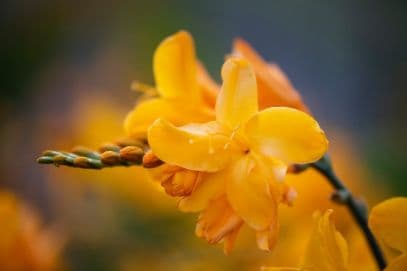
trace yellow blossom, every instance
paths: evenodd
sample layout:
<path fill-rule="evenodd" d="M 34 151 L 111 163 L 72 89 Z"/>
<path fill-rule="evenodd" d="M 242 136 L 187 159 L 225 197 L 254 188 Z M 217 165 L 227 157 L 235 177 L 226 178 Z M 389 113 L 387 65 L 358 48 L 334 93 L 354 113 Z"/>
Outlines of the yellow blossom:
<path fill-rule="evenodd" d="M 375 206 L 372 210 L 369 217 L 369 225 L 376 236 L 382 245 L 390 262 L 385 270 L 388 271 L 398 271 L 407 270 L 407 219 L 406 221 L 407 213 L 407 198 L 403 197 L 396 197 L 385 201 Z"/>
<path fill-rule="evenodd" d="M 224 241 L 225 252 L 229 252 L 231 247 L 226 240 L 235 235 L 241 224 L 240 218 L 257 232 L 257 242 L 260 249 L 268 250 L 272 248 L 277 238 L 278 228 L 277 211 L 278 203 L 283 200 L 285 186 L 280 182 L 285 176 L 287 165 L 293 163 L 309 163 L 317 160 L 326 152 L 328 141 L 316 121 L 305 113 L 288 107 L 273 107 L 258 112 L 257 86 L 254 71 L 246 60 L 239 58 L 229 58 L 222 68 L 223 85 L 216 102 L 216 121 L 200 124 L 190 124 L 179 127 L 164 119 L 157 119 L 148 130 L 148 141 L 154 154 L 168 164 L 177 166 L 185 170 L 198 171 L 196 182 L 191 182 L 194 186 L 190 195 L 184 195 L 178 205 L 182 211 L 196 212 L 203 211 L 197 226 L 197 233 L 212 243 Z M 212 234 L 213 227 L 219 228 Z M 219 209 L 212 214 L 212 208 Z M 214 222 L 222 224 L 215 227 Z"/>
<path fill-rule="evenodd" d="M 197 59 L 195 53 L 194 42 L 190 34 L 185 31 L 181 31 L 163 40 L 156 50 L 153 59 L 153 70 L 156 83 L 156 87 L 159 97 L 141 101 L 135 107 L 127 116 L 124 125 L 127 135 L 135 137 L 146 135 L 147 128 L 152 124 L 155 119 L 163 117 L 178 125 L 182 125 L 192 122 L 205 122 L 214 119 L 214 114 L 212 106 L 216 96 L 216 85 L 211 79 L 205 70 L 203 66 Z"/>
<path fill-rule="evenodd" d="M 286 267 L 263 267 L 261 271 L 344 271 L 348 270 L 348 249 L 346 240 L 343 237 L 335 228 L 335 226 L 330 217 L 334 210 L 327 210 L 322 216 L 319 211 L 314 213 L 314 225 L 302 262 L 298 268 Z"/>
<path fill-rule="evenodd" d="M 21 204 L 13 194 L 0 190 L 0 270 L 17 271 L 31 270 L 36 271 L 46 271 L 57 270 L 59 253 L 62 242 L 56 238 L 55 234 L 50 231 L 42 229 L 39 219 L 36 214 Z"/>

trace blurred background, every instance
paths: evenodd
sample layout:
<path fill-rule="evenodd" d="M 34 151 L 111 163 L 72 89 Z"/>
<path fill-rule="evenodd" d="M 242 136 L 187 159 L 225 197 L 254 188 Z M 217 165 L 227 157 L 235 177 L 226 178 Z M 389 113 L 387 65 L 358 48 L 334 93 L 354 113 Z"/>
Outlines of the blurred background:
<path fill-rule="evenodd" d="M 407 3 L 403 1 L 306 1 L 166 1 L 65 1 L 5 1 L 0 3 L 0 92 L 0 137 L 2 144 L 0 155 L 0 189 L 10 191 L 40 217 L 41 225 L 59 234 L 64 244 L 59 253 L 60 270 L 237 270 L 258 270 L 261 265 L 294 265 L 299 259 L 307 231 L 299 231 L 290 226 L 304 220 L 303 230 L 311 226 L 311 213 L 315 208 L 332 207 L 328 201 L 330 189 L 320 177 L 308 171 L 298 180 L 289 180 L 299 191 L 299 200 L 293 208 L 282 211 L 282 233 L 280 248 L 269 254 L 257 251 L 249 232 L 239 237 L 235 252 L 229 257 L 224 256 L 220 248 L 211 247 L 194 236 L 195 215 L 182 214 L 176 210 L 176 202 L 165 195 L 143 170 L 135 168 L 90 171 L 37 165 L 34 158 L 45 149 L 66 149 L 79 144 L 93 147 L 122 135 L 122 121 L 136 101 L 136 94 L 129 89 L 134 79 L 153 84 L 152 55 L 159 41 L 182 28 L 190 31 L 195 39 L 198 56 L 219 83 L 221 66 L 234 38 L 241 37 L 249 41 L 265 59 L 278 63 L 287 74 L 327 133 L 331 143 L 331 154 L 338 172 L 356 192 L 372 204 L 390 195 L 406 195 L 407 129 Z M 364 244 L 345 211 L 338 207 L 339 227 L 348 238 L 357 240 L 351 254 L 355 258 L 353 270 L 360 270 L 356 263 L 365 258 L 366 266 L 372 266 L 370 257 L 357 253 Z"/>

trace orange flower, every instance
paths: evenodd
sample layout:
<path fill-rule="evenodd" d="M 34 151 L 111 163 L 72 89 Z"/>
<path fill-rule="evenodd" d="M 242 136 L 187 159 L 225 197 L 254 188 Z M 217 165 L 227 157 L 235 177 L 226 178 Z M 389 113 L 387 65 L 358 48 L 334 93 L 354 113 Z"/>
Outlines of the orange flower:
<path fill-rule="evenodd" d="M 148 128 L 157 118 L 165 118 L 178 125 L 182 125 L 191 122 L 205 122 L 214 119 L 213 105 L 216 97 L 217 87 L 207 73 L 204 67 L 196 58 L 195 51 L 194 42 L 191 35 L 185 31 L 180 31 L 161 42 L 155 52 L 153 60 L 153 69 L 156 83 L 156 87 L 159 97 L 142 101 L 136 105 L 134 109 L 127 115 L 124 125 L 127 135 L 134 137 L 145 136 Z"/>
<path fill-rule="evenodd" d="M 324 134 L 315 120 L 304 112 L 285 107 L 276 107 L 258 111 L 256 79 L 254 73 L 248 62 L 244 59 L 232 58 L 226 61 L 222 69 L 223 87 L 217 98 L 216 109 L 216 121 L 200 124 L 189 124 L 178 128 L 164 119 L 157 119 L 148 129 L 148 141 L 153 152 L 164 162 L 180 167 L 185 177 L 178 180 L 177 183 L 183 182 L 183 188 L 177 191 L 188 191 L 188 194 L 177 194 L 183 197 L 179 204 L 180 210 L 196 212 L 203 210 L 197 231 L 198 235 L 204 237 L 212 244 L 225 240 L 225 253 L 229 252 L 235 235 L 243 221 L 257 232 L 257 241 L 260 249 L 269 250 L 274 246 L 278 231 L 277 207 L 281 201 L 292 202 L 293 193 L 280 182 L 284 178 L 287 164 L 296 163 L 309 163 L 317 160 L 325 153 L 328 143 Z M 187 174 L 183 170 L 195 171 Z"/>
<path fill-rule="evenodd" d="M 407 198 L 403 197 L 399 197 L 397 198 L 392 198 L 381 203 L 375 206 L 372 210 L 369 217 L 369 224 L 374 233 L 381 243 L 390 261 L 385 270 L 388 271 L 402 271 L 407 270 L 407 219 L 406 221 L 407 213 Z"/>
<path fill-rule="evenodd" d="M 262 268 L 262 271 L 304 271 L 308 270 L 323 271 L 348 271 L 348 250 L 347 243 L 343 236 L 336 229 L 334 224 L 330 219 L 333 210 L 328 210 L 322 215 L 318 212 L 314 212 L 314 227 L 312 232 L 305 252 L 302 260 L 301 267 L 297 268 L 275 267 L 266 267 Z"/>

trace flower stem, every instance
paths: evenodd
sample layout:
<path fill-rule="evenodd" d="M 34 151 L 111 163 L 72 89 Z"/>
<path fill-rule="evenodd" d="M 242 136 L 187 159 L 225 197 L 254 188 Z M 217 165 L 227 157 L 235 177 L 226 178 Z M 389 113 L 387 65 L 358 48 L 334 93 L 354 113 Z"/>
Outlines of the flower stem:
<path fill-rule="evenodd" d="M 368 226 L 367 220 L 366 207 L 364 203 L 356 199 L 336 175 L 334 171 L 331 163 L 329 157 L 326 155 L 318 161 L 309 165 L 311 167 L 315 169 L 323 175 L 324 175 L 335 190 L 336 190 L 333 198 L 336 201 L 346 205 L 356 222 L 359 226 L 363 233 L 379 268 L 382 270 L 386 267 L 386 261 L 376 239 L 375 238 Z"/>

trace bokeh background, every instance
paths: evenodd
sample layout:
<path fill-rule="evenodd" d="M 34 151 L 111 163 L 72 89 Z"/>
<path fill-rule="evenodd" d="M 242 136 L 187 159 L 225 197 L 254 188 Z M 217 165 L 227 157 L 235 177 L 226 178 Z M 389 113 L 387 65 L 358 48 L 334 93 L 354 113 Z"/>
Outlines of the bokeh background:
<path fill-rule="evenodd" d="M 331 143 L 331 153 L 339 173 L 355 191 L 372 204 L 390 195 L 407 195 L 405 176 L 407 157 L 407 3 L 403 1 L 219 1 L 212 0 L 202 1 L 48 1 L 2 1 L 0 5 L 0 89 L 1 93 L 0 112 L 0 188 L 10 190 L 39 214 L 44 225 L 56 228 L 66 241 L 61 253 L 63 270 L 233 270 L 258 270 L 259 266 L 269 264 L 290 265 L 298 260 L 305 238 L 303 231 L 295 231 L 290 225 L 310 220 L 312 212 L 319 205 L 307 203 L 312 200 L 328 201 L 330 190 L 318 176 L 306 172 L 302 180 L 291 180 L 303 193 L 295 207 L 283 213 L 283 235 L 280 248 L 270 254 L 257 251 L 250 238 L 243 236 L 238 242 L 236 251 L 229 257 L 223 256 L 220 248 L 211 247 L 195 237 L 193 232 L 196 216 L 178 213 L 175 202 L 164 195 L 158 185 L 149 180 L 145 171 L 136 168 L 110 169 L 94 172 L 38 165 L 34 160 L 42 150 L 50 148 L 67 149 L 74 145 L 81 144 L 93 147 L 122 135 L 122 121 L 136 101 L 136 94 L 129 89 L 134 79 L 153 84 L 151 61 L 156 46 L 165 37 L 181 29 L 189 30 L 195 38 L 198 55 L 218 82 L 220 68 L 234 38 L 241 37 L 247 40 L 267 59 L 280 65 L 300 92 L 327 133 Z M 351 236 L 355 233 L 339 223 L 338 227 Z M 359 260 L 369 256 L 358 255 L 356 249 L 350 252 Z M 345 212 L 337 207 L 344 218 L 340 221 L 350 221 Z"/>

